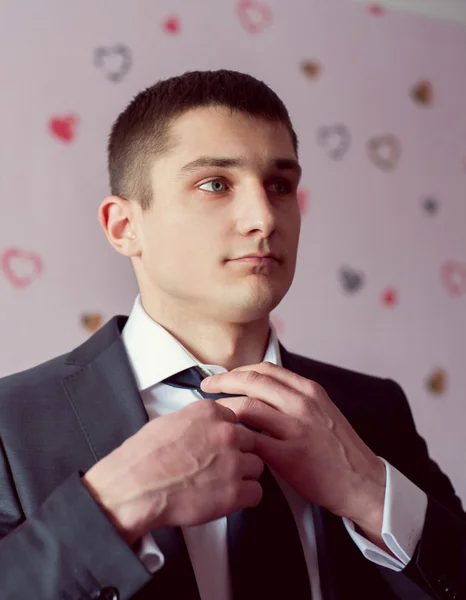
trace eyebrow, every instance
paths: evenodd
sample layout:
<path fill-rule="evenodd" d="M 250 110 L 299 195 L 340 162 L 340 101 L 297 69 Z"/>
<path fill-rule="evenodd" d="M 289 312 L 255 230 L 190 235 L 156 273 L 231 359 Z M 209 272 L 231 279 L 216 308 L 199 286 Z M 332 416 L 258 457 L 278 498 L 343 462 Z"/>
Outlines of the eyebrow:
<path fill-rule="evenodd" d="M 243 169 L 248 166 L 248 162 L 241 158 L 232 158 L 216 157 L 202 156 L 183 166 L 180 170 L 180 174 L 190 173 L 194 173 L 204 168 L 228 168 Z M 285 158 L 279 158 L 272 161 L 270 166 L 276 169 L 285 171 L 292 171 L 296 173 L 298 177 L 301 177 L 302 169 L 297 160 Z"/>

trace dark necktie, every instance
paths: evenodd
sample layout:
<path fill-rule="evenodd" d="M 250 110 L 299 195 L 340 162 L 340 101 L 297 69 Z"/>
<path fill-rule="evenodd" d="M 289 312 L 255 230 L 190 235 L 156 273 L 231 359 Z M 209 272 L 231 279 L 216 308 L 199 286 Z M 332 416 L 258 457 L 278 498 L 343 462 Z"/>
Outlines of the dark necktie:
<path fill-rule="evenodd" d="M 259 481 L 263 489 L 263 498 L 258 506 L 237 511 L 227 517 L 228 546 L 233 600 L 311 600 L 311 591 L 308 573 L 301 542 L 294 518 L 286 498 L 266 464 Z M 203 398 L 216 399 L 235 396 L 232 394 L 208 394 L 199 387 L 205 376 L 199 367 L 191 367 L 166 379 L 162 382 L 175 387 L 197 390 Z"/>

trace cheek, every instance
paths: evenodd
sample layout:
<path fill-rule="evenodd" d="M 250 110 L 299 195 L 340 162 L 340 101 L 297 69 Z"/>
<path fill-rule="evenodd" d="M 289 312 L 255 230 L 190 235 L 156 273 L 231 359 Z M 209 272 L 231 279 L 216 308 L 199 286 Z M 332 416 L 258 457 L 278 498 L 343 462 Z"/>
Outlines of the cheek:
<path fill-rule="evenodd" d="M 185 220 L 179 219 L 175 222 L 162 222 L 152 230 L 148 243 L 148 254 L 154 270 L 164 272 L 168 274 L 182 272 L 188 277 L 191 269 L 199 271 L 199 266 L 206 265 L 212 262 L 219 253 L 218 244 L 213 228 L 206 229 L 199 226 L 193 219 Z"/>

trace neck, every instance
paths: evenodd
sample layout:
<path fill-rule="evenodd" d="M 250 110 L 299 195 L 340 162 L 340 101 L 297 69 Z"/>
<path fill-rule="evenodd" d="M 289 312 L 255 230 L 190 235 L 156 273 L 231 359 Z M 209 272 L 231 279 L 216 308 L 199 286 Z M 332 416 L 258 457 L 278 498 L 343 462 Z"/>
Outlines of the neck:
<path fill-rule="evenodd" d="M 221 322 L 207 315 L 195 314 L 186 310 L 174 314 L 167 306 L 163 307 L 149 300 L 141 295 L 141 304 L 148 315 L 173 335 L 201 364 L 209 364 L 222 366 L 229 371 L 238 367 L 262 362 L 268 345 L 270 329 L 268 314 L 256 320 L 245 323 Z"/>

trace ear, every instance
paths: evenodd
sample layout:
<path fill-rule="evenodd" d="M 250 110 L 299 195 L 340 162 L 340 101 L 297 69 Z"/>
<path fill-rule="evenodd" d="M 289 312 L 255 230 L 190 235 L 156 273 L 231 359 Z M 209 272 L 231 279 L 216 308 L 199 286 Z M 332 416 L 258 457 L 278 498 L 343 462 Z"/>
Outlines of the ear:
<path fill-rule="evenodd" d="M 140 256 L 141 251 L 140 242 L 136 234 L 137 214 L 138 205 L 134 202 L 117 196 L 109 196 L 103 200 L 99 207 L 98 214 L 98 219 L 110 244 L 116 251 L 125 256 L 130 257 Z"/>

